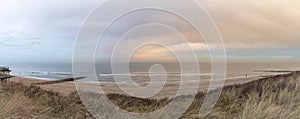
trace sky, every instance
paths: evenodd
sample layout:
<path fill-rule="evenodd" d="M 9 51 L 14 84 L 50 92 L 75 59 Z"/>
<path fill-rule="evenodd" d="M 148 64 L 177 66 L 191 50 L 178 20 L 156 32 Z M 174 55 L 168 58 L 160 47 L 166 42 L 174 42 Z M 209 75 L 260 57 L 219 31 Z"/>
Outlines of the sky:
<path fill-rule="evenodd" d="M 199 1 L 208 12 L 216 24 L 222 36 L 229 61 L 300 61 L 300 1 L 292 0 L 210 0 Z M 21 0 L 0 0 L 0 53 L 1 55 L 0 62 L 68 62 L 72 61 L 72 53 L 77 33 L 82 23 L 92 10 L 96 8 L 103 0 Z M 207 47 L 201 38 L 197 38 L 190 40 L 190 47 L 186 43 L 182 41 L 182 37 L 175 32 L 162 26 L 149 25 L 134 30 L 130 33 L 124 36 L 126 40 L 115 54 L 118 58 L 122 59 L 127 54 L 121 51 L 126 51 L 130 48 L 137 46 L 137 41 L 153 41 L 153 39 L 164 42 L 173 50 L 185 57 L 190 57 L 190 53 L 191 47 L 198 55 L 199 59 L 208 60 L 209 55 L 207 51 Z M 137 49 L 132 58 L 135 61 L 172 61 L 176 60 L 176 56 L 171 53 L 169 49 L 156 45 L 149 45 Z M 96 53 L 96 57 L 100 59 L 107 59 L 111 54 L 110 50 L 116 42 L 110 39 L 121 31 L 114 30 L 99 46 Z M 176 20 L 169 19 L 164 15 L 157 15 L 157 19 L 165 20 L 176 23 Z M 128 23 L 143 21 L 147 16 L 146 14 L 143 18 L 138 18 Z M 116 25 L 116 29 L 126 26 L 126 21 Z M 193 31 L 186 30 L 184 34 L 194 36 Z M 125 2 L 115 7 L 122 7 L 122 5 L 130 4 Z M 180 6 L 180 4 L 174 3 L 174 6 Z M 186 26 L 179 24 L 180 28 Z M 106 15 L 111 13 L 108 11 Z M 157 30 L 153 30 L 156 26 Z"/>

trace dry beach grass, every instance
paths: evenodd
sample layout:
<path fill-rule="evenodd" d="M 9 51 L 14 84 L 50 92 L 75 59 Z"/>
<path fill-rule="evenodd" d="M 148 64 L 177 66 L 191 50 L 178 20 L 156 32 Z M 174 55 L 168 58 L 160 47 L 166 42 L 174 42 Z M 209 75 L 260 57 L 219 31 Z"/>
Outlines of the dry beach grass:
<path fill-rule="evenodd" d="M 288 74 L 284 74 L 268 77 L 242 84 L 230 85 L 225 87 L 218 102 L 211 112 L 205 118 L 264 118 L 296 118 L 300 117 L 300 96 L 298 95 L 300 92 L 300 72 L 295 72 Z M 93 118 L 84 107 L 76 93 L 70 93 L 68 96 L 59 94 L 58 92 L 46 91 L 37 86 L 24 85 L 20 83 L 15 83 L 11 82 L 7 83 L 2 82 L 0 86 L 0 118 L 45 118 Z M 167 99 L 155 100 L 157 99 L 143 99 L 131 97 L 119 94 L 108 94 L 107 97 L 115 104 L 121 108 L 133 112 L 143 113 L 144 112 L 150 112 L 159 109 L 167 104 L 171 100 Z M 204 94 L 199 92 L 194 101 L 188 110 L 184 114 L 181 118 L 197 118 Z M 90 101 L 95 101 L 97 104 L 97 97 L 104 96 L 99 94 L 92 94 L 94 98 Z M 180 101 L 186 96 L 176 97 L 176 101 Z"/>

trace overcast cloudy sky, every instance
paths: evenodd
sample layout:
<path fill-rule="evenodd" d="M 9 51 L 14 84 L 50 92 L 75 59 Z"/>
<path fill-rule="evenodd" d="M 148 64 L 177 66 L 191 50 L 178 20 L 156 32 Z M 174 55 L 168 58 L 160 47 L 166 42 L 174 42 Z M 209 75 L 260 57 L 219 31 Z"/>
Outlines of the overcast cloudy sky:
<path fill-rule="evenodd" d="M 77 32 L 82 22 L 87 16 L 102 0 L 15 0 L 0 0 L 0 53 L 1 55 L 0 62 L 26 62 L 45 61 L 54 62 L 63 61 L 67 62 L 71 61 L 73 47 Z M 233 61 L 256 60 L 272 60 L 296 61 L 300 60 L 300 1 L 292 0 L 201 0 L 200 2 L 207 10 L 214 20 L 221 32 L 227 52 L 228 58 Z M 154 38 L 161 41 L 169 42 L 171 47 L 183 53 L 187 50 L 186 46 L 181 43 L 176 41 L 179 37 L 168 31 L 153 31 L 146 35 L 138 37 L 128 36 L 128 45 L 134 46 L 134 38 L 145 39 Z M 153 57 L 159 57 L 163 60 L 170 60 L 170 56 L 167 49 L 156 46 L 147 46 L 136 52 L 135 59 L 143 61 L 147 59 L 151 61 Z M 202 42 L 195 42 L 190 45 L 198 52 L 205 54 L 205 44 Z M 107 55 L 105 51 L 105 47 L 111 47 L 108 43 L 99 49 L 99 58 L 105 58 Z M 151 34 L 153 37 L 146 36 Z M 125 5 L 131 3 L 123 3 Z M 122 55 L 122 52 L 117 55 Z M 141 36 L 143 33 L 139 33 Z"/>

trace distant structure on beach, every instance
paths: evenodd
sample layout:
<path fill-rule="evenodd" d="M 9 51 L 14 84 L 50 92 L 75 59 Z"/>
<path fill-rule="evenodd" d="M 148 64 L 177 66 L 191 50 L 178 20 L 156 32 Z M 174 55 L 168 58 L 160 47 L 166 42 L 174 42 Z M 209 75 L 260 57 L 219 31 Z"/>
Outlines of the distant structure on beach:
<path fill-rule="evenodd" d="M 0 67 L 0 79 L 1 81 L 4 80 L 8 79 L 12 77 L 10 74 L 11 70 L 10 71 L 9 67 Z"/>

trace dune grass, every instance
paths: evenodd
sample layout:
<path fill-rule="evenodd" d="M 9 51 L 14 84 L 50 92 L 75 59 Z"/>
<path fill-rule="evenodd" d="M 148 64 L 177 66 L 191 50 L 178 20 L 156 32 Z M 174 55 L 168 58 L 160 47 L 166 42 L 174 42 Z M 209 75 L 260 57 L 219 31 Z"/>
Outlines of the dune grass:
<path fill-rule="evenodd" d="M 238 118 L 249 119 L 256 118 L 260 119 L 267 118 L 300 118 L 300 94 L 299 96 L 300 90 L 300 72 L 295 72 L 285 75 L 280 75 L 259 80 L 244 84 L 225 87 L 223 92 L 216 106 L 212 111 L 206 118 Z"/>
<path fill-rule="evenodd" d="M 38 87 L 34 86 L 25 86 L 19 83 L 11 83 L 13 82 L 6 83 L 2 82 L 0 86 L 0 118 L 20 118 L 18 117 L 25 118 L 93 118 L 87 111 L 84 107 L 76 93 L 72 93 L 71 95 L 67 96 L 62 96 L 57 93 L 49 91 L 45 91 Z"/>
<path fill-rule="evenodd" d="M 290 74 L 274 76 L 251 82 L 244 84 L 229 86 L 225 87 L 218 102 L 215 107 L 205 118 L 241 118 L 246 119 L 251 118 L 296 118 L 300 117 L 300 77 L 300 72 L 294 72 Z M 93 118 L 84 107 L 78 96 L 75 92 L 68 96 L 64 96 L 50 91 L 45 91 L 36 86 L 25 86 L 21 84 L 13 83 L 1 83 L 0 88 L 0 118 L 12 117 L 16 118 L 20 117 L 25 118 Z M 111 102 L 117 105 L 122 109 L 126 109 L 127 111 L 140 113 L 151 112 L 161 108 L 168 104 L 171 101 L 167 99 L 155 100 L 137 98 L 116 94 L 111 94 L 106 96 L 111 100 Z M 205 94 L 199 93 L 190 107 L 181 118 L 197 118 L 200 107 Z M 93 94 L 93 100 L 97 102 L 97 97 L 102 95 Z M 182 96 L 172 100 L 181 101 Z"/>

